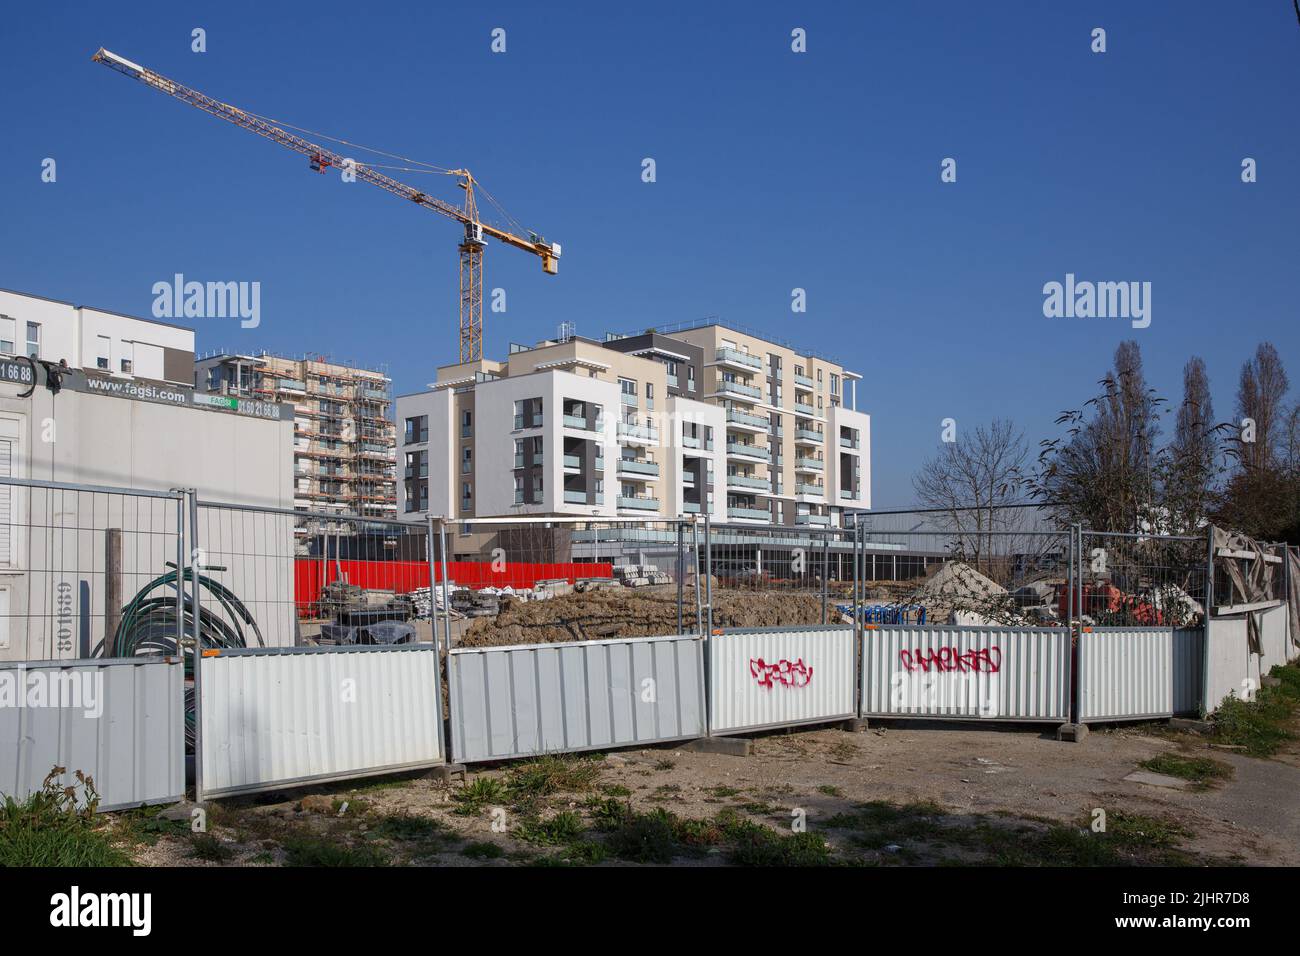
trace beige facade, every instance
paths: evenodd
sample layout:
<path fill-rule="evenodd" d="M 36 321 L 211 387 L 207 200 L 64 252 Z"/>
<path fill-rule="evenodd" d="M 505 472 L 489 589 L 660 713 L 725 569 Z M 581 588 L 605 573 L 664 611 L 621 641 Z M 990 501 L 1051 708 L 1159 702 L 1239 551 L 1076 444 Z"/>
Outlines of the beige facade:
<path fill-rule="evenodd" d="M 397 508 L 395 451 L 396 429 L 390 418 L 391 387 L 389 378 L 381 372 L 344 365 L 321 359 L 294 359 L 264 354 L 256 355 L 220 355 L 200 360 L 196 365 L 196 387 L 214 394 L 248 396 L 295 406 L 294 444 L 294 507 L 301 509 L 382 518 L 394 518 Z"/>
<path fill-rule="evenodd" d="M 839 526 L 844 508 L 869 508 L 869 416 L 855 410 L 857 375 L 830 361 L 716 324 L 663 335 L 651 332 L 599 342 L 576 338 L 513 348 L 507 359 L 441 367 L 429 390 L 397 398 L 397 417 L 404 430 L 404 480 L 399 492 L 399 515 L 417 521 L 427 513 L 467 518 L 517 514 L 669 517 L 705 513 L 719 521 L 765 524 Z"/>

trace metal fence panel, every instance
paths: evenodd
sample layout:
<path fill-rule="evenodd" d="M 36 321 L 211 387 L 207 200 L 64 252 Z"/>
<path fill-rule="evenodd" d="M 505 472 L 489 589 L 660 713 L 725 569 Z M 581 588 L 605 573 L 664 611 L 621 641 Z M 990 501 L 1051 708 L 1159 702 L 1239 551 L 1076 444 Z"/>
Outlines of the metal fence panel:
<path fill-rule="evenodd" d="M 855 638 L 852 626 L 827 626 L 724 631 L 709 640 L 710 710 L 710 734 L 724 734 L 827 721 L 856 716 Z"/>
<path fill-rule="evenodd" d="M 202 797 L 212 797 L 294 784 L 347 778 L 435 765 L 443 762 L 442 721 L 438 706 L 439 661 L 435 648 L 429 645 L 404 645 L 224 650 L 203 659 L 200 687 Z"/>
<path fill-rule="evenodd" d="M 453 758 L 460 763 L 555 753 L 600 749 L 699 737 L 705 735 L 703 643 L 697 636 L 675 636 L 497 647 L 455 649 L 448 655 Z"/>
<path fill-rule="evenodd" d="M 137 659 L 0 664 L 0 685 L 14 705 L 0 707 L 0 793 L 22 799 L 38 789 L 55 766 L 67 769 L 58 780 L 70 786 L 78 769 L 91 776 L 100 795 L 100 810 L 178 801 L 184 795 L 185 775 L 182 699 L 183 665 L 179 657 Z"/>
<path fill-rule="evenodd" d="M 1133 627 L 1085 628 L 1080 638 L 1078 691 L 1080 722 L 1157 718 L 1198 712 L 1202 706 L 1205 628 Z"/>
<path fill-rule="evenodd" d="M 868 716 L 902 716 L 1030 721 L 1069 721 L 1071 698 L 1071 635 L 1067 628 L 1039 628 L 883 625 L 863 630 L 862 663 L 863 713 Z"/>

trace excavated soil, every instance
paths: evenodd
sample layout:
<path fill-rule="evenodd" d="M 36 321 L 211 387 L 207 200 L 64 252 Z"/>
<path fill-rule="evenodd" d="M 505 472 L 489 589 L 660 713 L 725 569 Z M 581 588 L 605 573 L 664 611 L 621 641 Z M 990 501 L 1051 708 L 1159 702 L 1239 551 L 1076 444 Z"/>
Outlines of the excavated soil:
<path fill-rule="evenodd" d="M 543 601 L 508 601 L 496 617 L 474 620 L 457 643 L 463 648 L 577 641 L 607 638 L 653 636 L 676 633 L 678 617 L 675 585 L 638 589 L 605 589 L 584 593 L 575 593 Z M 722 591 L 714 594 L 713 624 L 715 628 L 816 625 L 822 623 L 822 601 L 819 594 L 763 591 Z M 694 631 L 695 613 L 693 595 L 689 595 L 683 611 L 686 630 Z M 839 615 L 831 609 L 827 623 L 839 623 Z"/>

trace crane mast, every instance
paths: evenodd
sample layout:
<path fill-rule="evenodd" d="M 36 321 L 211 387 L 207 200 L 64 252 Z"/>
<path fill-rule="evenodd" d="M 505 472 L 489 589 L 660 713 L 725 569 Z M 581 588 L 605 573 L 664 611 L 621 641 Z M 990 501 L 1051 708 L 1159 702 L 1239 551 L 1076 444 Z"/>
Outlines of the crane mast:
<path fill-rule="evenodd" d="M 370 183 L 398 197 L 461 223 L 465 232 L 458 248 L 460 261 L 459 330 L 460 363 L 478 361 L 482 356 L 482 279 L 485 236 L 540 257 L 545 274 L 557 274 L 561 247 L 531 233 L 527 238 L 480 221 L 474 191 L 475 179 L 467 169 L 449 170 L 449 174 L 458 176 L 465 193 L 464 206 L 460 208 L 284 129 L 268 121 L 188 87 L 100 47 L 91 59 L 213 116 L 260 135 L 308 158 L 312 171 L 323 172 L 330 167 L 351 171 L 357 180 Z"/>

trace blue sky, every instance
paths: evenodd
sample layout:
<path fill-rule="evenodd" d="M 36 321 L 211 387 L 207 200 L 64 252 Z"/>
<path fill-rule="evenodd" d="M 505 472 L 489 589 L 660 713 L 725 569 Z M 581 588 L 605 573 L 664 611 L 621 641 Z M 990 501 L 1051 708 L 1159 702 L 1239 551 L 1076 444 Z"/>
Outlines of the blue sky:
<path fill-rule="evenodd" d="M 971 426 L 999 416 L 1018 420 L 1032 441 L 1055 434 L 1055 414 L 1090 397 L 1121 338 L 1139 340 L 1152 384 L 1176 399 L 1188 355 L 1206 358 L 1220 419 L 1229 416 L 1239 367 L 1263 338 L 1273 341 L 1300 387 L 1296 238 L 1300 217 L 1300 30 L 1290 0 L 1235 2 L 744 3 L 349 4 L 26 4 L 6 11 L 0 72 L 5 144 L 0 153 L 0 286 L 148 316 L 154 283 L 181 271 L 188 279 L 261 282 L 262 326 L 242 331 L 234 320 L 196 320 L 200 349 L 315 351 L 388 369 L 399 392 L 418 389 L 456 355 L 456 224 L 366 186 L 310 174 L 303 159 L 89 62 L 101 45 L 212 96 L 265 115 L 447 167 L 468 166 L 519 222 L 564 245 L 559 277 L 544 276 L 535 258 L 497 245 L 486 255 L 486 285 L 507 290 L 507 314 L 486 314 L 486 353 L 550 335 L 567 318 L 586 336 L 715 316 L 830 352 L 863 375 L 857 407 L 873 415 L 874 498 L 878 508 L 911 503 L 910 474 L 936 446 L 943 417 Z M 1152 325 L 1137 331 L 1120 319 L 1045 319 L 1042 286 L 1070 272 L 1082 279 L 1152 282 Z M 455 202 L 460 191 L 446 177 L 394 174 Z M 1258 160 L 1258 183 L 1240 182 L 1242 158 Z M 808 312 L 790 312 L 792 288 L 807 289 Z M 1107 29 L 1107 53 L 1091 53 L 1091 29 Z M 808 53 L 790 51 L 792 28 L 806 28 Z M 939 182 L 944 157 L 957 159 L 957 183 Z M 190 52 L 192 28 L 207 30 L 207 53 Z M 43 158 L 57 159 L 58 182 L 40 182 Z M 490 52 L 492 28 L 506 29 L 507 53 Z M 642 158 L 656 159 L 657 183 L 641 182 Z"/>

